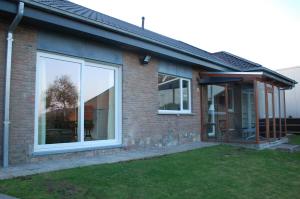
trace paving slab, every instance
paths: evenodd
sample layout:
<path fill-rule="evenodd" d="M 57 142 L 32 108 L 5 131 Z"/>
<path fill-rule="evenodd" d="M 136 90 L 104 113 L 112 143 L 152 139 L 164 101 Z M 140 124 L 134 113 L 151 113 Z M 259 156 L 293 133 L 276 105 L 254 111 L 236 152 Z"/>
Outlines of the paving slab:
<path fill-rule="evenodd" d="M 11 196 L 5 195 L 0 193 L 0 199 L 18 199 L 16 198 Z"/>
<path fill-rule="evenodd" d="M 271 148 L 273 149 L 283 151 L 289 152 L 293 152 L 300 151 L 300 147 L 299 145 L 287 144 L 283 144 L 279 145 Z"/>
<path fill-rule="evenodd" d="M 85 166 L 112 163 L 141 159 L 154 157 L 181 152 L 207 147 L 218 145 L 218 143 L 196 142 L 195 143 L 185 144 L 176 146 L 172 146 L 160 148 L 150 149 L 143 149 L 135 150 L 121 151 L 115 154 L 107 155 L 100 155 L 96 157 L 82 158 L 74 158 L 66 160 L 58 160 L 44 161 L 40 163 L 31 163 L 20 165 L 15 166 L 11 166 L 7 168 L 0 168 L 0 179 L 6 179 L 30 175 L 47 172 L 73 168 Z"/>

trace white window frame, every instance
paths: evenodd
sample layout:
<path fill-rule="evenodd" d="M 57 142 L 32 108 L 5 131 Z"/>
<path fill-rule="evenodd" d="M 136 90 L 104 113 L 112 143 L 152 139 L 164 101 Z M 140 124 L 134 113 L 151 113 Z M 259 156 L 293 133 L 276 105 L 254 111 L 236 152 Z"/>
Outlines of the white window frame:
<path fill-rule="evenodd" d="M 37 52 L 36 72 L 35 111 L 35 117 L 34 140 L 34 152 L 51 152 L 69 150 L 97 148 L 100 147 L 105 147 L 120 146 L 122 143 L 122 78 L 122 68 L 119 66 L 112 66 L 105 64 L 87 61 L 83 59 L 70 57 L 70 56 L 41 52 Z M 79 137 L 77 142 L 67 143 L 45 144 L 41 145 L 38 144 L 38 115 L 39 111 L 40 83 L 40 70 L 43 58 L 54 59 L 62 61 L 73 62 L 81 64 L 80 75 L 80 96 L 79 101 L 80 105 L 79 112 L 80 118 L 79 123 L 80 131 L 78 131 Z M 83 82 L 84 74 L 84 69 L 85 65 L 114 70 L 115 74 L 115 139 L 107 140 L 84 141 L 84 121 L 84 102 L 83 90 L 84 88 Z"/>
<path fill-rule="evenodd" d="M 158 110 L 158 113 L 161 114 L 190 114 L 192 113 L 191 108 L 192 107 L 191 102 L 192 102 L 191 99 L 192 94 L 191 91 L 191 79 L 179 77 L 179 76 L 170 75 L 162 73 L 160 73 L 158 74 L 165 75 L 166 75 L 174 77 L 179 79 L 180 81 L 180 110 Z M 189 104 L 189 105 L 188 109 L 183 109 L 183 91 L 182 87 L 183 83 L 181 82 L 186 81 L 188 82 L 189 100 L 188 98 Z"/>

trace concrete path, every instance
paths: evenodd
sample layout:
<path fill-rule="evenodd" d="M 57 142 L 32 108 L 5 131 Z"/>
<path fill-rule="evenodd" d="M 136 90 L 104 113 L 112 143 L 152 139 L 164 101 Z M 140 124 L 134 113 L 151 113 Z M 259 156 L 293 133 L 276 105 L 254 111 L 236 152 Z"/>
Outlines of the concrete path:
<path fill-rule="evenodd" d="M 299 145 L 287 144 L 283 144 L 276 146 L 272 147 L 272 149 L 279 150 L 279 151 L 294 152 L 300 151 L 300 147 Z"/>
<path fill-rule="evenodd" d="M 17 199 L 17 198 L 6 195 L 0 193 L 0 199 Z"/>
<path fill-rule="evenodd" d="M 41 163 L 33 163 L 9 167 L 4 169 L 0 167 L 0 179 L 6 179 L 35 174 L 53 171 L 72 168 L 93 165 L 109 163 L 113 163 L 139 159 L 148 158 L 170 154 L 187 151 L 195 149 L 217 145 L 217 143 L 212 143 L 196 142 L 194 143 L 176 146 L 172 146 L 158 149 L 145 149 L 124 151 L 111 155 L 105 155 L 89 158 L 77 158 L 65 160 L 57 160 L 45 161 Z"/>

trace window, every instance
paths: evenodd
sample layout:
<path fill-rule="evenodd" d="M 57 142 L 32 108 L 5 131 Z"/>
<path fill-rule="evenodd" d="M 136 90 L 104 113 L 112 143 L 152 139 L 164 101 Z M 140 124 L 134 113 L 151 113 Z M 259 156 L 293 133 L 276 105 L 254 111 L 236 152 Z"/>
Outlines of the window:
<path fill-rule="evenodd" d="M 42 53 L 38 53 L 37 62 L 36 108 L 35 145 L 35 151 L 70 149 L 98 146 L 107 146 L 121 144 L 120 133 L 121 120 L 120 115 L 121 106 L 120 99 L 120 68 L 105 65 L 86 62 L 83 60 L 56 55 Z"/>
<path fill-rule="evenodd" d="M 159 74 L 158 77 L 159 102 L 159 113 L 168 113 L 166 114 L 172 113 L 176 114 L 181 113 L 191 113 L 191 91 L 190 80 L 188 79 L 163 74 Z"/>

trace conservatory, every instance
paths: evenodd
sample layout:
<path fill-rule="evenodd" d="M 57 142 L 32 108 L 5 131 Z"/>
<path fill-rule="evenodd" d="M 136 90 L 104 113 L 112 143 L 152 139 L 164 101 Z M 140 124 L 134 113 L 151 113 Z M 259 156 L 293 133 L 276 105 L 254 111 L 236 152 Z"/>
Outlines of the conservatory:
<path fill-rule="evenodd" d="M 202 117 L 201 124 L 202 140 L 207 141 L 233 142 L 242 143 L 252 143 L 256 144 L 279 140 L 287 135 L 285 101 L 285 90 L 292 88 L 294 84 L 281 78 L 278 73 L 276 77 L 265 72 L 206 72 L 200 74 L 199 82 L 201 94 Z"/>

